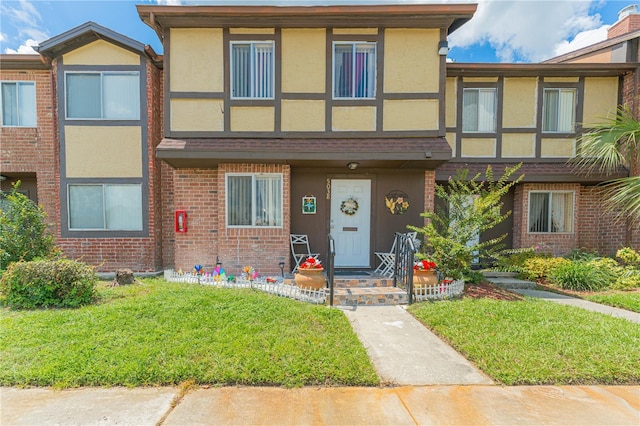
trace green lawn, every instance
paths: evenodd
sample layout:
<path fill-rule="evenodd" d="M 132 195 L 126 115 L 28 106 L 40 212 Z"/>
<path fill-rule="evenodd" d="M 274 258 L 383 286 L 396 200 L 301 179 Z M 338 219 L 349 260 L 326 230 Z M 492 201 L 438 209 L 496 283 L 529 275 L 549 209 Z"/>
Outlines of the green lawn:
<path fill-rule="evenodd" d="M 375 385 L 380 382 L 365 351 L 342 312 L 273 296 L 250 290 L 232 290 L 185 284 L 172 284 L 159 280 L 145 280 L 144 284 L 111 288 L 100 287 L 100 304 L 78 309 L 25 311 L 0 310 L 0 385 L 69 387 L 111 385 L 139 386 L 150 385 L 173 385 L 189 380 L 202 384 L 282 385 L 287 386 L 318 385 Z"/>
<path fill-rule="evenodd" d="M 408 310 L 494 379 L 508 385 L 552 384 L 557 385 L 596 384 L 640 384 L 640 325 L 621 319 L 576 308 L 528 298 L 517 302 L 465 298 L 452 301 L 419 303 L 411 306 Z"/>
<path fill-rule="evenodd" d="M 605 304 L 611 306 L 621 308 L 640 313 L 640 291 L 630 292 L 625 292 L 619 291 L 617 292 L 609 292 L 599 293 L 583 296 L 584 299 L 599 303 Z"/>

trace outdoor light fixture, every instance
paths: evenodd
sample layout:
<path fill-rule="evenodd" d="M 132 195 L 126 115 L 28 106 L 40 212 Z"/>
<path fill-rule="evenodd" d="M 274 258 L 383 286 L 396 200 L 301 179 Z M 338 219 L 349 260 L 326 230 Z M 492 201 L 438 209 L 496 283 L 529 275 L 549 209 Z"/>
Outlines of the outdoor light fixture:
<path fill-rule="evenodd" d="M 347 164 L 347 167 L 351 170 L 355 170 L 359 165 L 359 163 L 355 162 L 351 162 Z"/>
<path fill-rule="evenodd" d="M 441 56 L 445 56 L 447 55 L 449 51 L 448 43 L 445 39 L 445 41 L 440 41 L 438 45 L 438 54 Z"/>

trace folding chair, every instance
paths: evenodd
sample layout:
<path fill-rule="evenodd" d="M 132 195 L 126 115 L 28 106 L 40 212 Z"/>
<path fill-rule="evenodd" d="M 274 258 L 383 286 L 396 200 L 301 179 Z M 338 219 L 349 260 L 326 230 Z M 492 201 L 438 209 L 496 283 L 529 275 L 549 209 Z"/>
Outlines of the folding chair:
<path fill-rule="evenodd" d="M 395 259 L 395 251 L 397 240 L 397 235 L 395 235 L 393 243 L 391 248 L 389 252 L 374 252 L 380 261 L 380 263 L 376 269 L 375 269 L 374 273 L 389 277 L 393 276 Z"/>
<path fill-rule="evenodd" d="M 295 262 L 295 266 L 291 269 L 293 273 L 298 267 L 306 258 L 311 257 L 317 258 L 319 255 L 319 253 L 311 253 L 307 234 L 290 234 L 290 238 L 291 252 Z"/>
<path fill-rule="evenodd" d="M 397 240 L 397 235 L 396 235 L 390 251 L 388 252 L 375 252 L 375 254 L 379 259 L 381 263 L 374 272 L 383 276 L 391 277 L 394 273 L 395 261 L 395 252 Z M 419 248 L 419 240 L 417 240 L 417 232 L 410 232 L 406 234 L 406 235 L 413 240 L 416 245 L 416 248 Z"/>

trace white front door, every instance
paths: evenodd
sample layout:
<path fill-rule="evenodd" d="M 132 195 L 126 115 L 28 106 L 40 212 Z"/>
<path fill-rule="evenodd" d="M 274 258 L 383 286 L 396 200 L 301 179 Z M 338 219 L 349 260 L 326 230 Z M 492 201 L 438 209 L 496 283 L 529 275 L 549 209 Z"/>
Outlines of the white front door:
<path fill-rule="evenodd" d="M 335 267 L 370 267 L 370 229 L 371 207 L 371 181 L 367 179 L 332 179 L 331 184 L 331 219 L 330 232 L 334 239 L 336 252 L 335 261 Z"/>

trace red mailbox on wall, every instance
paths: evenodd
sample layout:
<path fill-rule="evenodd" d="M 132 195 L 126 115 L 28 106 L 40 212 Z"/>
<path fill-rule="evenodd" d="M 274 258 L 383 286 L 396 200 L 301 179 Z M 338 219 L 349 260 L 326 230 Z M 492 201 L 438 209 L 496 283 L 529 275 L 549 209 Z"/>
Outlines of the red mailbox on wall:
<path fill-rule="evenodd" d="M 175 232 L 180 233 L 186 233 L 187 231 L 187 215 L 186 210 L 176 210 L 175 213 L 174 223 L 175 225 Z"/>

